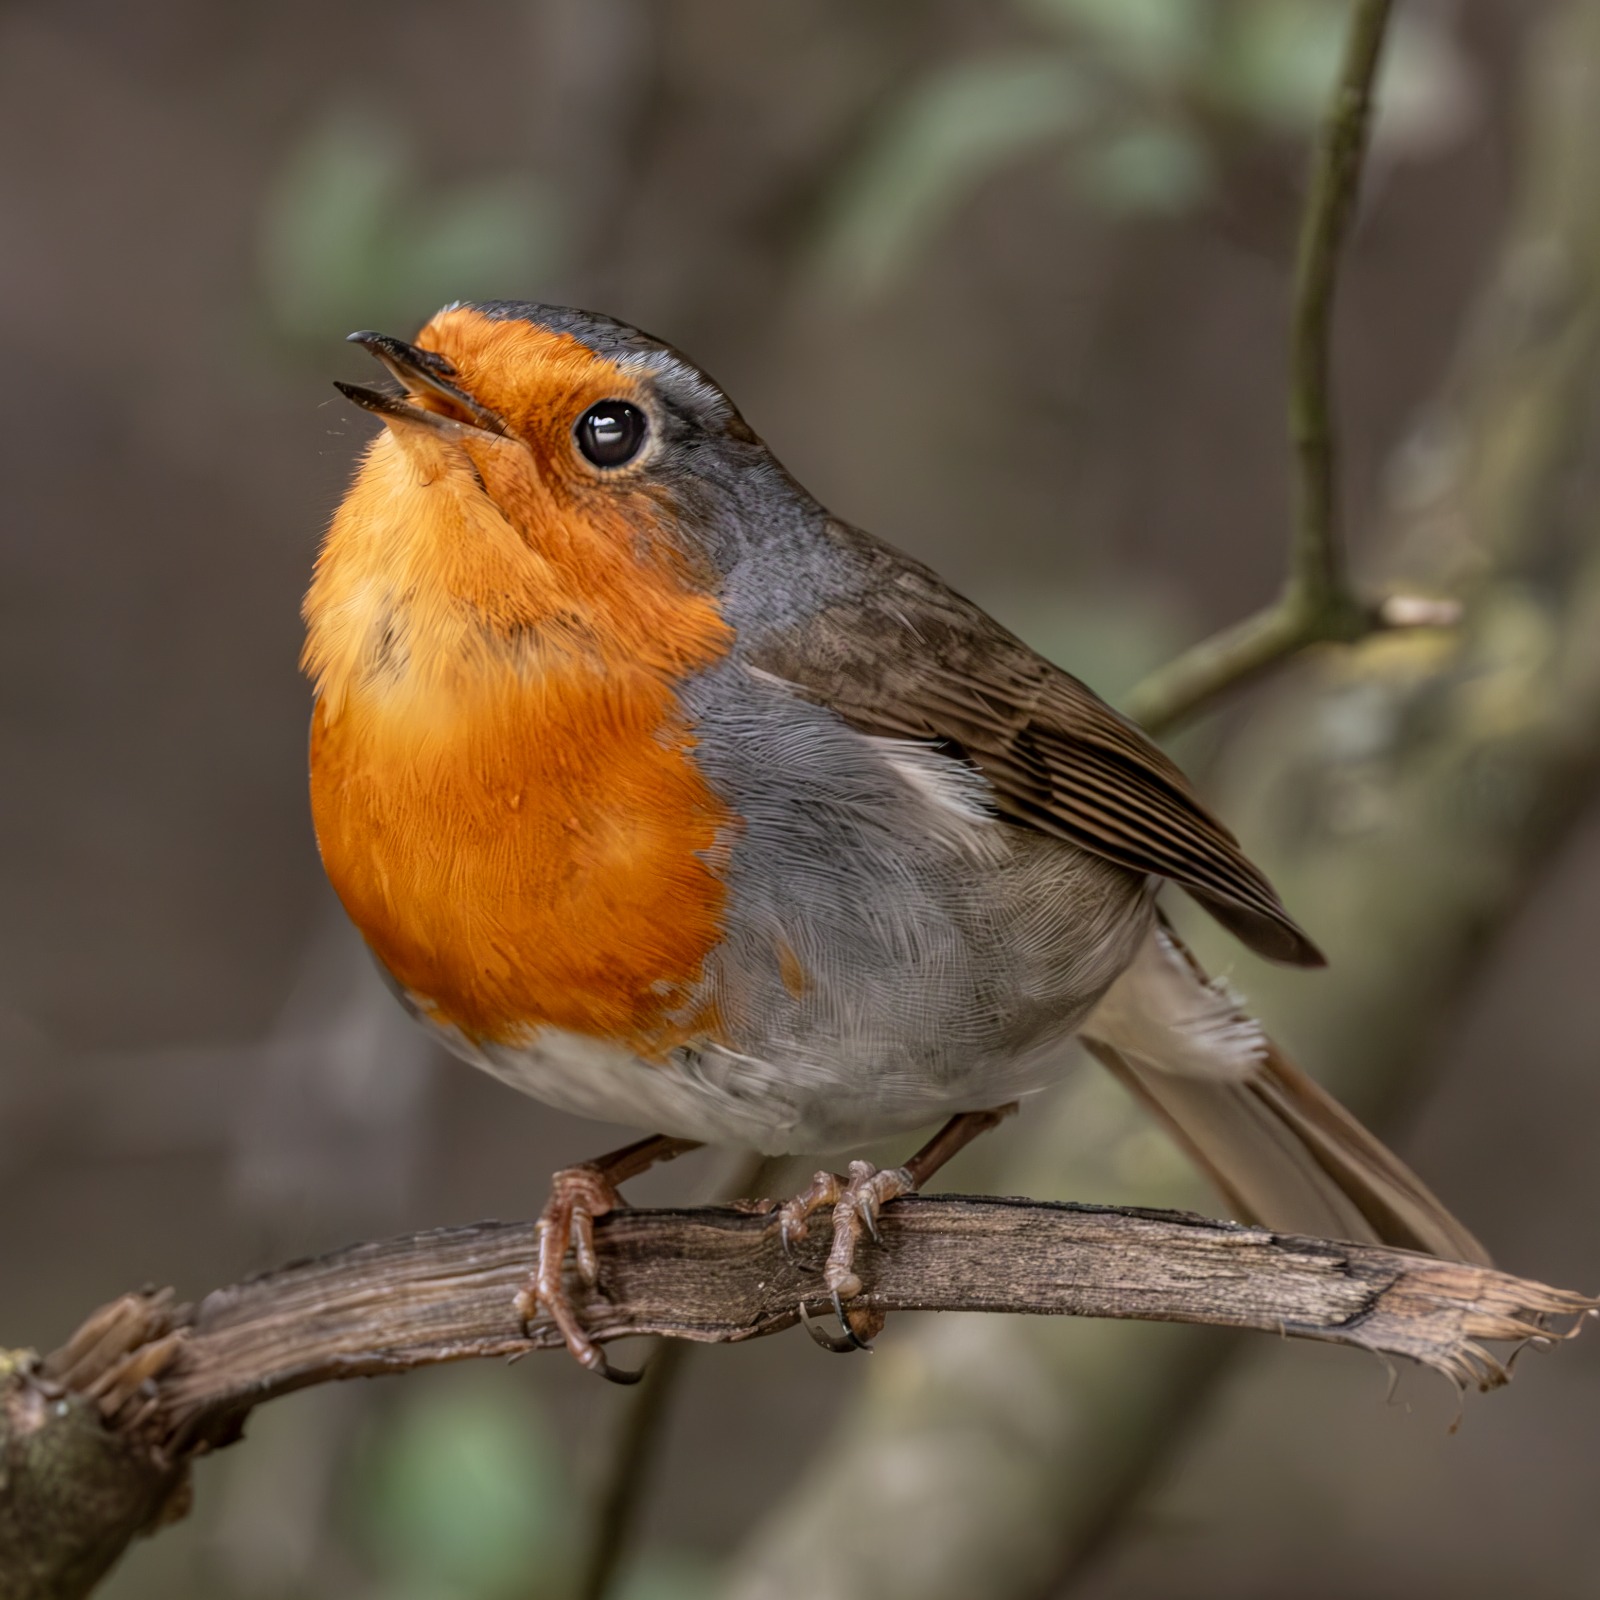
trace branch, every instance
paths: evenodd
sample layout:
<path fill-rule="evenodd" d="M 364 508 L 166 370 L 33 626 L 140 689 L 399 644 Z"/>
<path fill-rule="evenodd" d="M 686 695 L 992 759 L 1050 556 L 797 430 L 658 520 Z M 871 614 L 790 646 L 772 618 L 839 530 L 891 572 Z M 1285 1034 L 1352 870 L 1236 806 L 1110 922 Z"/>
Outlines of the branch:
<path fill-rule="evenodd" d="M 651 1486 L 650 1478 L 662 1445 L 667 1417 L 686 1372 L 686 1359 L 695 1347 L 684 1340 L 663 1341 L 649 1360 L 643 1376 L 626 1405 L 609 1448 L 605 1474 L 595 1500 L 578 1581 L 573 1592 L 577 1600 L 604 1600 L 630 1552 Z"/>
<path fill-rule="evenodd" d="M 1332 320 L 1339 259 L 1358 191 L 1371 120 L 1374 87 L 1392 0 L 1359 0 L 1354 12 L 1341 65 L 1319 136 L 1298 245 L 1290 351 L 1290 431 L 1297 467 L 1288 577 L 1280 597 L 1262 612 L 1198 644 L 1139 684 L 1129 699 L 1128 713 L 1152 732 L 1162 731 L 1230 688 L 1238 687 L 1315 643 L 1352 641 L 1391 628 L 1447 625 L 1456 620 L 1457 608 L 1445 602 L 1400 596 L 1371 605 L 1357 597 L 1348 586 L 1338 528 L 1336 436 L 1330 390 Z"/>
<path fill-rule="evenodd" d="M 190 1457 L 236 1440 L 255 1405 L 313 1384 L 478 1357 L 515 1356 L 562 1343 L 548 1322 L 520 1333 L 510 1307 L 537 1249 L 534 1225 L 486 1223 L 356 1246 L 212 1293 L 195 1308 L 175 1306 L 169 1292 L 128 1295 L 94 1313 L 61 1350 L 40 1362 L 14 1363 L 0 1404 L 0 1453 L 7 1493 L 0 1505 L 0 1577 L 9 1600 L 65 1600 L 86 1594 L 129 1539 L 175 1504 Z M 1177 1213 L 943 1196 L 902 1200 L 885 1211 L 883 1248 L 868 1252 L 862 1304 L 877 1311 L 964 1310 L 1208 1323 L 1335 1342 L 1433 1367 L 1461 1385 L 1498 1386 L 1510 1373 L 1485 1342 L 1551 1339 L 1551 1318 L 1583 1317 L 1600 1302 L 1499 1273 L 1393 1250 L 1297 1238 Z M 602 1341 L 649 1333 L 703 1342 L 743 1342 L 791 1327 L 819 1282 L 814 1271 L 789 1264 L 766 1213 L 729 1208 L 613 1212 L 596 1228 L 604 1291 L 586 1310 L 591 1332 Z M 92 1486 L 80 1474 L 86 1451 L 102 1463 Z"/>
<path fill-rule="evenodd" d="M 1352 17 L 1343 60 L 1319 142 L 1298 247 L 1290 357 L 1290 429 L 1299 470 L 1291 568 L 1285 601 L 1295 605 L 1308 622 L 1321 617 L 1329 629 L 1348 628 L 1354 638 L 1365 630 L 1360 608 L 1348 593 L 1338 535 L 1335 430 L 1330 396 L 1331 328 L 1339 257 L 1354 207 L 1368 140 L 1374 86 L 1392 0 L 1361 0 Z"/>
<path fill-rule="evenodd" d="M 574 1595 L 577 1600 L 604 1600 L 633 1543 L 650 1488 L 650 1477 L 677 1393 L 681 1389 L 693 1347 L 685 1341 L 664 1343 L 650 1359 L 644 1378 L 624 1408 L 615 1433 L 608 1446 L 598 1482 Z M 790 1166 L 789 1158 L 749 1154 L 723 1187 L 720 1198 L 736 1201 L 746 1196 L 787 1192 L 785 1178 Z"/>

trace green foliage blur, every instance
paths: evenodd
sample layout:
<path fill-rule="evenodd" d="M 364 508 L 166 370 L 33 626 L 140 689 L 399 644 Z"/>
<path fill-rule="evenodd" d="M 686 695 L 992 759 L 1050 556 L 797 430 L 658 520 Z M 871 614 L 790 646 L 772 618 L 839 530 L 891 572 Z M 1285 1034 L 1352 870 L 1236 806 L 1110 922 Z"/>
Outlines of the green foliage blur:
<path fill-rule="evenodd" d="M 451 300 L 509 297 L 517 286 L 546 279 L 561 263 L 565 239 L 559 190 L 523 169 L 502 167 L 451 184 L 430 182 L 406 128 L 378 109 L 359 111 L 343 100 L 312 123 L 294 144 L 264 199 L 261 223 L 260 278 L 265 308 L 275 333 L 313 350 L 357 327 L 405 326 L 415 319 L 417 306 L 436 307 Z"/>
<path fill-rule="evenodd" d="M 1010 0 L 1035 33 L 1034 41 L 936 65 L 887 109 L 837 188 L 827 228 L 817 245 L 817 270 L 828 285 L 868 297 L 904 274 L 977 190 L 1010 165 L 1041 154 L 1056 161 L 1065 190 L 1127 217 L 1182 215 L 1215 198 L 1221 161 L 1242 139 L 1267 133 L 1299 140 L 1313 127 L 1337 68 L 1348 8 L 1343 0 Z M 1447 36 L 1422 15 L 1401 13 L 1386 57 L 1374 153 L 1426 144 L 1447 132 L 1461 111 L 1464 68 Z"/>

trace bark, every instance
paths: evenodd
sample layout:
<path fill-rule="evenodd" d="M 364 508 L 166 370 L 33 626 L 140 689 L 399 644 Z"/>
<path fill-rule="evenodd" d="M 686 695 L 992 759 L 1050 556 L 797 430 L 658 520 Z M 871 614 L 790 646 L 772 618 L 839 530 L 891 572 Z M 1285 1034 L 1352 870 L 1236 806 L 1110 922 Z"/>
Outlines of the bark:
<path fill-rule="evenodd" d="M 143 1441 L 106 1427 L 99 1405 L 90 1396 L 69 1392 L 43 1374 L 37 1361 L 27 1352 L 0 1353 L 0 1591 L 10 1600 L 88 1594 L 134 1536 L 176 1513 L 184 1503 L 182 1471 Z"/>
<path fill-rule="evenodd" d="M 196 1307 L 175 1306 L 169 1292 L 128 1295 L 94 1313 L 61 1350 L 42 1360 L 14 1359 L 0 1392 L 0 1588 L 10 1600 L 69 1600 L 89 1593 L 128 1541 L 182 1509 L 187 1465 L 198 1454 L 236 1441 L 253 1406 L 312 1384 L 476 1357 L 513 1356 L 561 1343 L 548 1323 L 519 1331 L 511 1305 L 536 1253 L 531 1224 L 482 1224 L 356 1246 L 212 1293 Z M 1291 1237 L 1187 1215 L 994 1199 L 916 1197 L 895 1203 L 883 1215 L 883 1246 L 863 1251 L 864 1305 L 879 1316 L 906 1310 L 964 1310 L 1192 1322 L 1329 1341 L 1426 1364 L 1463 1385 L 1498 1386 L 1510 1372 L 1486 1343 L 1561 1337 L 1600 1302 L 1492 1271 L 1386 1249 Z M 586 1308 L 592 1332 L 603 1341 L 650 1333 L 704 1342 L 736 1342 L 788 1329 L 818 1290 L 817 1267 L 787 1261 L 767 1213 L 741 1208 L 614 1212 L 596 1230 L 604 1290 Z"/>

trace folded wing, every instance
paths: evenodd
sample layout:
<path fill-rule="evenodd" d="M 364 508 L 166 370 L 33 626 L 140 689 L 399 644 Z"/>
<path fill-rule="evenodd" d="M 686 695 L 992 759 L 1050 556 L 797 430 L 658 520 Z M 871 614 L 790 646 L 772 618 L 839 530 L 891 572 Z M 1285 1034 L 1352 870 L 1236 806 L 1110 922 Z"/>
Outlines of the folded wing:
<path fill-rule="evenodd" d="M 1183 774 L 1143 733 L 1077 680 L 1041 657 L 922 567 L 853 529 L 837 527 L 834 534 L 874 578 L 856 595 L 827 607 L 756 655 L 755 664 L 792 684 L 869 734 L 930 741 L 978 768 L 991 787 L 995 806 L 1006 820 L 1054 835 L 1136 872 L 1156 875 L 1181 886 L 1248 946 L 1271 960 L 1320 966 L 1324 959 L 1226 828 L 1201 804 Z"/>

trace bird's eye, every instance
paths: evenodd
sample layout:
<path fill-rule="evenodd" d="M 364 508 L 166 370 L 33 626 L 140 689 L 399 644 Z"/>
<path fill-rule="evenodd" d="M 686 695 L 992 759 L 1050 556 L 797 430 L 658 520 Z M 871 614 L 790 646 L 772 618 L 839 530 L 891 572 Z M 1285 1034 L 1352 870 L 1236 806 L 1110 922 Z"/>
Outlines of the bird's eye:
<path fill-rule="evenodd" d="M 621 400 L 603 400 L 582 413 L 575 426 L 576 441 L 584 457 L 597 467 L 613 468 L 625 465 L 637 455 L 645 442 L 648 426 L 645 413 L 635 405 Z"/>

